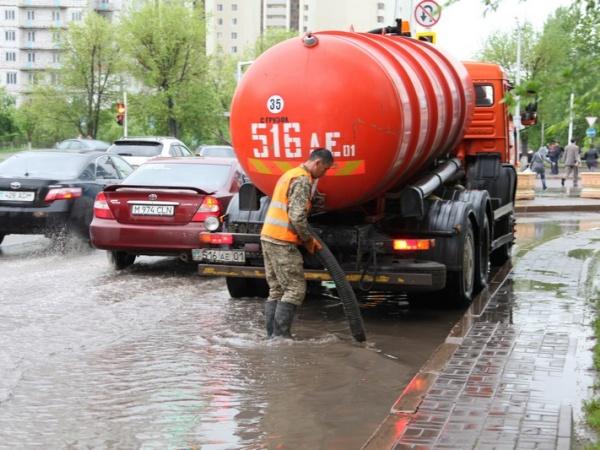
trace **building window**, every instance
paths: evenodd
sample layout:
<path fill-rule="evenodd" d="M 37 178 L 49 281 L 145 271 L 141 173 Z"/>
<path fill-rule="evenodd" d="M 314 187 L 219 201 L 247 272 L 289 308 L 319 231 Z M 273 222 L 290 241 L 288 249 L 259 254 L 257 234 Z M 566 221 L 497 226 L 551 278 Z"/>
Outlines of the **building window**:
<path fill-rule="evenodd" d="M 237 39 L 237 34 L 236 32 L 232 32 L 231 35 L 231 39 Z"/>
<path fill-rule="evenodd" d="M 217 24 L 219 25 L 223 25 L 223 20 L 222 18 L 218 18 L 217 20 Z"/>
<path fill-rule="evenodd" d="M 221 39 L 223 37 L 223 33 L 221 32 L 217 32 L 216 35 L 217 39 Z"/>
<path fill-rule="evenodd" d="M 303 7 L 306 12 L 309 8 L 308 4 L 305 4 Z"/>
<path fill-rule="evenodd" d="M 223 4 L 217 4 L 217 11 L 223 11 Z"/>
<path fill-rule="evenodd" d="M 5 20 L 15 20 L 15 11 L 13 10 L 5 10 Z"/>
<path fill-rule="evenodd" d="M 29 31 L 27 34 L 27 38 L 28 42 L 35 42 L 35 31 Z"/>
<path fill-rule="evenodd" d="M 72 21 L 81 21 L 82 19 L 82 12 L 80 11 L 75 11 L 73 12 L 72 13 Z"/>
<path fill-rule="evenodd" d="M 59 21 L 60 19 L 60 11 L 58 10 L 54 10 L 56 11 L 52 11 L 52 20 L 55 21 Z"/>
<path fill-rule="evenodd" d="M 35 19 L 35 11 L 33 10 L 28 10 L 27 13 L 27 20 L 31 20 L 30 21 Z"/>
<path fill-rule="evenodd" d="M 52 62 L 55 63 L 60 63 L 60 53 L 56 52 L 52 54 Z"/>
<path fill-rule="evenodd" d="M 7 62 L 16 62 L 16 52 L 6 52 L 5 56 Z"/>
<path fill-rule="evenodd" d="M 50 75 L 50 82 L 52 85 L 56 85 L 58 82 L 58 74 L 53 72 L 51 72 Z"/>
<path fill-rule="evenodd" d="M 377 23 L 384 23 L 385 20 L 383 16 L 377 16 Z"/>
<path fill-rule="evenodd" d="M 380 3 L 377 4 L 377 8 L 380 10 L 386 9 L 385 8 L 385 4 L 380 2 Z"/>
<path fill-rule="evenodd" d="M 233 3 L 231 6 L 231 10 L 233 11 L 237 11 L 238 8 L 236 3 Z"/>
<path fill-rule="evenodd" d="M 231 53 L 237 53 L 237 46 L 232 46 L 231 49 Z"/>
<path fill-rule="evenodd" d="M 27 54 L 28 62 L 30 63 L 34 63 L 35 61 L 35 53 L 31 52 Z"/>
<path fill-rule="evenodd" d="M 309 19 L 307 15 L 304 15 L 303 18 L 304 21 L 307 22 L 308 22 Z"/>
<path fill-rule="evenodd" d="M 307 32 L 308 31 L 308 27 L 306 26 L 304 26 L 303 29 L 304 32 Z"/>
<path fill-rule="evenodd" d="M 28 75 L 29 83 L 31 85 L 36 84 L 36 80 L 37 80 L 36 74 L 32 72 L 31 71 Z"/>
<path fill-rule="evenodd" d="M 237 25 L 238 21 L 237 18 L 232 18 L 232 23 L 233 25 Z"/>
<path fill-rule="evenodd" d="M 16 84 L 17 82 L 17 72 L 7 72 L 6 75 L 6 83 L 7 85 Z"/>
<path fill-rule="evenodd" d="M 52 35 L 52 42 L 57 43 L 60 41 L 60 33 L 58 32 L 53 32 Z"/>
<path fill-rule="evenodd" d="M 9 30 L 5 32 L 5 40 L 8 41 L 15 41 L 16 39 L 16 32 L 13 30 Z"/>

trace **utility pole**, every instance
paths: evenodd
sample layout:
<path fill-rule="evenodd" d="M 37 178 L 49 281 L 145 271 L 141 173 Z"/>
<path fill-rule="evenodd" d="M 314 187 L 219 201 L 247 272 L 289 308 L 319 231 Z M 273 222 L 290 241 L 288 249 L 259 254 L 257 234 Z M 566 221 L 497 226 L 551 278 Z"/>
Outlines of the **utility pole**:
<path fill-rule="evenodd" d="M 571 141 L 573 137 L 573 114 L 574 98 L 574 94 L 572 91 L 570 95 L 569 117 L 568 135 L 567 146 Z"/>
<path fill-rule="evenodd" d="M 128 137 L 128 108 L 127 97 L 127 93 L 125 90 L 123 93 L 123 102 L 125 107 L 124 120 L 124 124 L 123 122 L 124 128 L 124 137 Z"/>

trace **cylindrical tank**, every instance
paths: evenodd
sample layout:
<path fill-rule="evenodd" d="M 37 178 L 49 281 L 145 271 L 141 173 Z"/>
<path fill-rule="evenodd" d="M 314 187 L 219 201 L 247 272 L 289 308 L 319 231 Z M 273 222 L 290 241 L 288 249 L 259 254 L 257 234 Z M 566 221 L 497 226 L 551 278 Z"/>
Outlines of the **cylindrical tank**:
<path fill-rule="evenodd" d="M 326 207 L 330 210 L 350 207 L 362 204 L 409 180 L 435 157 L 451 152 L 462 138 L 473 109 L 474 96 L 472 83 L 464 65 L 452 60 L 432 45 L 406 37 L 335 31 L 328 31 L 288 40 L 273 47 L 256 60 L 244 75 L 235 93 L 231 108 L 231 130 L 233 145 L 241 164 L 255 185 L 270 196 L 277 180 L 283 172 L 304 162 L 315 147 L 327 147 L 334 153 L 336 164 L 319 182 L 318 189 L 326 194 Z"/>

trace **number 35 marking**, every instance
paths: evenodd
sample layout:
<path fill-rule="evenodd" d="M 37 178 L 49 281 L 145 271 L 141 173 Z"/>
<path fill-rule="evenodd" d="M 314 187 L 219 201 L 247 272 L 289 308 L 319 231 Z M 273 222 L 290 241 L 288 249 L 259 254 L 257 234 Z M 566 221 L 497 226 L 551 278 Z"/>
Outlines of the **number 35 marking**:
<path fill-rule="evenodd" d="M 282 97 L 278 95 L 272 95 L 267 101 L 267 108 L 269 112 L 274 113 L 279 113 L 283 110 L 284 106 L 284 101 Z"/>

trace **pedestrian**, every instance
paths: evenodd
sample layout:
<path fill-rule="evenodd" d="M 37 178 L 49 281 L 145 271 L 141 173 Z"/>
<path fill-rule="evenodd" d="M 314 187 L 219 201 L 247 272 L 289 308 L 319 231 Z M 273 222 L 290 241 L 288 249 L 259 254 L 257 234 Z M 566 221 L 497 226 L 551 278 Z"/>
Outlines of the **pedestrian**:
<path fill-rule="evenodd" d="M 560 157 L 560 148 L 557 142 L 553 142 L 549 147 L 548 154 L 548 159 L 550 160 L 551 170 L 551 174 L 556 175 L 559 173 L 558 164 Z"/>
<path fill-rule="evenodd" d="M 568 177 L 573 173 L 573 187 L 578 187 L 578 170 L 581 160 L 579 152 L 579 148 L 576 144 L 576 140 L 572 139 L 570 144 L 565 147 L 564 155 L 563 160 L 565 167 L 565 174 L 561 180 L 561 185 L 565 187 L 565 182 Z"/>
<path fill-rule="evenodd" d="M 595 147 L 590 147 L 590 148 L 586 153 L 584 157 L 588 170 L 593 171 L 595 171 L 597 167 L 598 151 Z"/>
<path fill-rule="evenodd" d="M 267 337 L 278 336 L 291 339 L 291 327 L 296 308 L 302 304 L 306 291 L 306 282 L 304 276 L 302 255 L 297 247 L 302 244 L 311 255 L 322 247 L 310 231 L 307 218 L 311 208 L 311 193 L 314 180 L 322 177 L 333 164 L 333 155 L 330 150 L 317 147 L 303 164 L 284 173 L 276 184 L 261 233 L 261 243 L 264 260 L 266 280 L 269 286 L 269 295 L 265 304 L 265 320 Z"/>
<path fill-rule="evenodd" d="M 550 162 L 549 157 L 545 156 L 543 148 L 541 148 L 533 155 L 530 167 L 533 172 L 537 173 L 540 177 L 542 182 L 542 187 L 545 191 L 547 188 L 545 177 L 545 163 L 546 161 Z"/>

